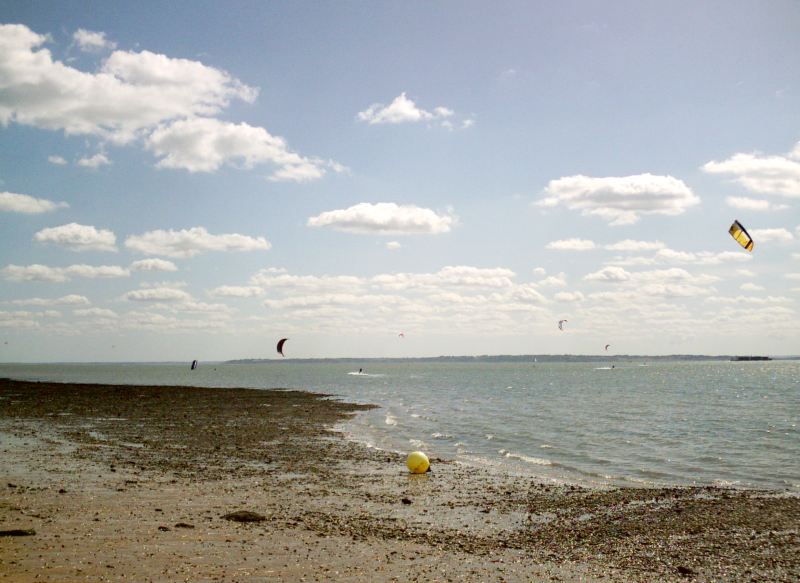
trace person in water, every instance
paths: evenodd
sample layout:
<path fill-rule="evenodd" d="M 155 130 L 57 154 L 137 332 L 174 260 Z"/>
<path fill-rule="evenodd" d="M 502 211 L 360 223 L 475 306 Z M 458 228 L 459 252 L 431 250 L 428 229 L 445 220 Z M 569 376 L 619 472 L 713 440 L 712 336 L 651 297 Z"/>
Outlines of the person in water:
<path fill-rule="evenodd" d="M 358 372 L 361 373 L 362 373 L 363 369 L 361 368 L 360 367 Z"/>

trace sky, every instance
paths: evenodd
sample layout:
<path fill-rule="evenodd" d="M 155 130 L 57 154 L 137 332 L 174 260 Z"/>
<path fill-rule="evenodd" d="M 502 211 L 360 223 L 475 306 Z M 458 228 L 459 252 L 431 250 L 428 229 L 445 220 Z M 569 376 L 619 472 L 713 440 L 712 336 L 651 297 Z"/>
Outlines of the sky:
<path fill-rule="evenodd" d="M 153 361 L 277 358 L 276 341 L 287 336 L 286 357 L 399 357 L 498 354 L 800 354 L 800 3 L 741 1 L 634 2 L 169 2 L 4 2 L 0 23 L 0 362 Z M 756 244 L 748 253 L 727 232 L 735 218 L 748 229 Z"/>

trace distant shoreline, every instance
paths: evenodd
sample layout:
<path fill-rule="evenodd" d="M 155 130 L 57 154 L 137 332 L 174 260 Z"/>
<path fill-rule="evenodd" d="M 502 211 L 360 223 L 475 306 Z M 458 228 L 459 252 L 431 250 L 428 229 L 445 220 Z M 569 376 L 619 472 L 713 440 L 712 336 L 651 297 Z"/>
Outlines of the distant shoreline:
<path fill-rule="evenodd" d="M 498 355 L 411 357 L 350 357 L 282 358 L 278 357 L 219 360 L 211 359 L 198 359 L 205 364 L 328 364 L 332 363 L 353 364 L 370 362 L 375 363 L 528 363 L 532 364 L 565 363 L 630 362 L 678 362 L 731 361 L 735 362 L 794 361 L 800 360 L 800 355 L 697 355 L 693 354 L 645 355 L 612 354 L 606 355 L 536 354 L 524 355 Z M 191 359 L 186 360 L 138 361 L 0 361 L 0 365 L 82 365 L 103 364 L 132 365 L 162 365 L 191 363 Z"/>
<path fill-rule="evenodd" d="M 224 364 L 271 364 L 288 362 L 306 364 L 323 363 L 398 362 L 463 363 L 530 363 L 534 364 L 555 363 L 590 363 L 614 361 L 659 362 L 716 361 L 731 361 L 742 362 L 753 361 L 800 360 L 800 356 L 789 355 L 785 356 L 761 355 L 698 355 L 684 354 L 651 356 L 647 355 L 572 355 L 568 354 L 554 355 L 530 354 L 532 355 L 493 355 L 418 357 L 368 357 L 362 358 L 354 357 L 332 358 L 291 358 L 237 359 L 220 361 Z"/>

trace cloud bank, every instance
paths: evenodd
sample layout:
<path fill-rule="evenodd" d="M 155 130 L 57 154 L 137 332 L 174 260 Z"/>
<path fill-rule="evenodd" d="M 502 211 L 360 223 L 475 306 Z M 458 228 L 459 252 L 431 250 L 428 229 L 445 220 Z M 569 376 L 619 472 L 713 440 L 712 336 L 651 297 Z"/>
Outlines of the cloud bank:
<path fill-rule="evenodd" d="M 659 215 L 674 216 L 682 214 L 691 207 L 700 203 L 700 200 L 685 183 L 673 177 L 648 174 L 632 175 L 634 176 L 597 178 L 580 175 L 570 176 L 550 181 L 544 191 L 546 196 L 536 204 L 541 207 L 554 207 L 562 205 L 571 210 L 578 210 L 584 215 L 601 217 L 613 226 L 628 225 L 638 222 L 642 215 Z"/>

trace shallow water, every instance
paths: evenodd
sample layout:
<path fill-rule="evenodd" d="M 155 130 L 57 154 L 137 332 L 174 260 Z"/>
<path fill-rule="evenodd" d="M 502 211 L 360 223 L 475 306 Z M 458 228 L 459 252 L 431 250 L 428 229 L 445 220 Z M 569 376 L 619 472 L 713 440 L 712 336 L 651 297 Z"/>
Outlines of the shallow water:
<path fill-rule="evenodd" d="M 384 363 L 368 361 L 359 366 L 339 363 L 299 364 L 290 361 L 271 364 L 203 364 L 193 372 L 187 364 L 116 364 L 0 365 L 0 376 L 20 379 L 125 384 L 151 384 L 303 389 L 335 394 L 352 401 L 379 404 L 381 408 L 363 413 L 341 427 L 350 437 L 374 446 L 403 452 L 419 448 L 432 455 L 570 482 L 657 485 L 713 484 L 800 491 L 800 361 L 745 362 L 668 362 L 648 364 L 616 362 L 613 370 L 594 363 Z M 366 374 L 349 374 L 363 367 Z"/>

